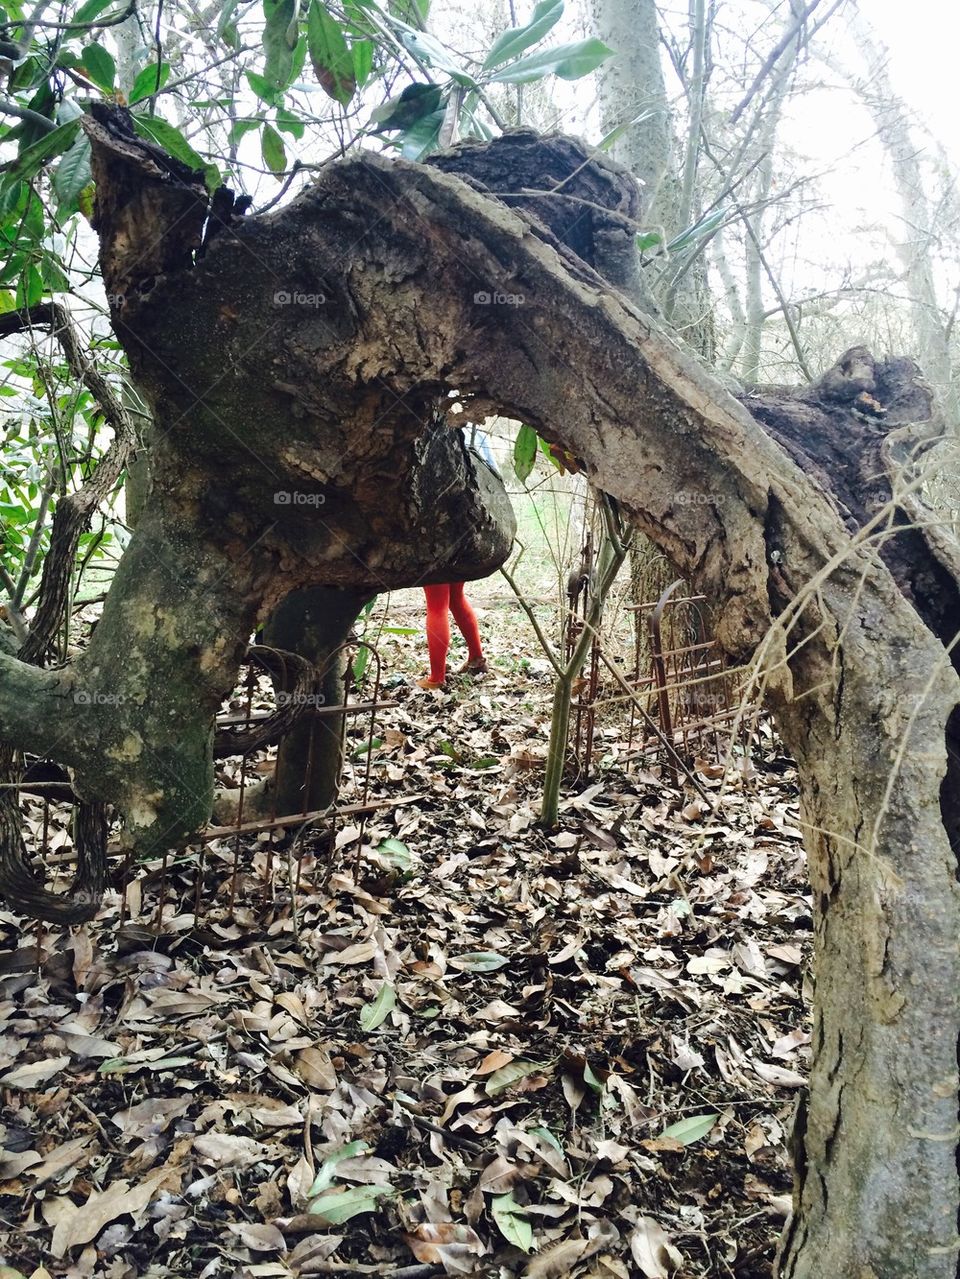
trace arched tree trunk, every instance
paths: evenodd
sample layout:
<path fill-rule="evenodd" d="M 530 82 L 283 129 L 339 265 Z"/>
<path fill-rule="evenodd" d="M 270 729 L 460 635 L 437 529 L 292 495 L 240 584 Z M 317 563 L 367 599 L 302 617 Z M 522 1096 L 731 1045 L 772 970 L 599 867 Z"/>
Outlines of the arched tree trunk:
<path fill-rule="evenodd" d="M 819 469 L 790 447 L 788 395 L 734 399 L 597 272 L 631 241 L 623 174 L 561 138 L 543 143 L 541 188 L 568 197 L 498 201 L 479 179 L 366 154 L 328 165 L 286 209 L 226 227 L 199 260 L 193 250 L 206 204 L 202 184 L 103 122 L 91 124 L 104 274 L 117 328 L 162 429 L 149 502 L 85 659 L 65 672 L 39 671 L 0 653 L 0 720 L 4 737 L 60 753 L 89 797 L 119 803 L 131 831 L 147 846 L 202 819 L 209 799 L 201 740 L 220 692 L 230 686 L 250 624 L 292 589 L 321 584 L 361 590 L 416 580 L 430 552 L 442 581 L 460 556 L 476 572 L 506 553 L 495 490 L 482 490 L 433 410 L 453 391 L 469 418 L 496 411 L 525 422 L 573 454 L 584 470 L 719 608 L 719 639 L 733 656 L 757 655 L 758 673 L 800 770 L 816 929 L 816 1031 L 807 1124 L 798 1134 L 797 1209 L 782 1261 L 790 1279 L 956 1276 L 960 888 L 953 832 L 957 789 L 947 758 L 960 684 L 948 654 L 958 573 L 949 548 L 927 525 L 896 535 L 882 506 L 885 483 L 910 518 L 922 513 L 911 475 L 938 429 L 919 381 L 853 352 L 820 386 L 794 397 L 803 426 L 826 441 Z M 488 148 L 520 192 L 533 145 L 526 133 Z M 69 695 L 87 686 L 130 694 L 108 714 Z M 296 488 L 326 498 L 319 518 L 272 497 Z M 190 811 L 172 762 L 178 741 L 196 788 Z M 863 465 L 842 444 L 856 432 L 875 449 Z M 587 174 L 596 198 L 580 204 L 573 174 Z M 470 168 L 473 147 L 442 160 Z M 477 485 L 450 497 L 445 482 Z"/>

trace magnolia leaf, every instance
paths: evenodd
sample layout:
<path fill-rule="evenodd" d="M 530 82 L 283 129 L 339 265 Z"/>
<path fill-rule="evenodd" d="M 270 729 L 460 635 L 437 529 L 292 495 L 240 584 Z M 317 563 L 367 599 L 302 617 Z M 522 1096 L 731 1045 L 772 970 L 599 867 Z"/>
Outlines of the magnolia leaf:
<path fill-rule="evenodd" d="M 689 1145 L 705 1137 L 711 1130 L 719 1118 L 719 1114 L 710 1114 L 693 1116 L 679 1121 L 663 1130 L 661 1136 L 671 1138 L 679 1142 L 683 1145 Z"/>
<path fill-rule="evenodd" d="M 542 0 L 535 8 L 531 21 L 524 26 L 511 28 L 503 32 L 494 42 L 483 63 L 484 69 L 490 69 L 517 57 L 538 42 L 556 25 L 564 11 L 563 0 Z"/>
<path fill-rule="evenodd" d="M 53 188 L 60 203 L 61 212 L 72 212 L 76 210 L 81 192 L 92 182 L 90 141 L 85 135 L 80 135 L 61 160 L 53 177 Z"/>
<path fill-rule="evenodd" d="M 339 1188 L 333 1189 L 322 1195 L 311 1204 L 308 1211 L 321 1225 L 336 1226 L 358 1215 L 374 1211 L 380 1199 L 385 1196 L 390 1196 L 394 1193 L 390 1187 L 373 1185 L 352 1186 L 345 1189 Z"/>
<path fill-rule="evenodd" d="M 464 971 L 473 972 L 489 972 L 494 971 L 504 966 L 509 962 L 507 958 L 494 952 L 472 952 L 450 958 L 448 962 L 451 967 Z"/>
<path fill-rule="evenodd" d="M 613 51 L 597 38 L 553 47 L 520 59 L 506 66 L 491 77 L 491 81 L 512 84 L 530 83 L 552 75 L 568 80 L 578 79 L 594 70 L 613 55 Z"/>
<path fill-rule="evenodd" d="M 261 152 L 264 162 L 273 174 L 279 176 L 285 172 L 287 165 L 286 151 L 282 139 L 276 129 L 268 123 L 264 123 L 261 133 Z"/>
<path fill-rule="evenodd" d="M 141 69 L 138 73 L 131 89 L 128 101 L 132 104 L 157 93 L 165 84 L 171 74 L 171 65 L 166 62 L 161 63 L 159 69 L 159 76 L 157 63 L 153 62 Z"/>
<path fill-rule="evenodd" d="M 365 1031 L 372 1031 L 381 1025 L 396 1005 L 396 995 L 394 985 L 384 982 L 374 1000 L 361 1008 L 360 1015 L 360 1026 Z"/>
<path fill-rule="evenodd" d="M 413 858 L 407 845 L 398 839 L 391 837 L 383 839 L 377 846 L 376 850 L 383 859 L 402 870 L 407 870 L 412 866 Z"/>
<path fill-rule="evenodd" d="M 347 1144 L 337 1151 L 328 1156 L 318 1171 L 307 1193 L 308 1199 L 320 1194 L 332 1185 L 336 1167 L 342 1160 L 364 1154 L 369 1148 L 367 1142 L 357 1140 Z"/>
<path fill-rule="evenodd" d="M 495 1197 L 492 1202 L 491 1211 L 494 1221 L 506 1240 L 527 1253 L 533 1249 L 533 1232 L 528 1218 L 522 1215 L 522 1208 L 514 1198 L 512 1192 Z"/>
<path fill-rule="evenodd" d="M 501 1067 L 492 1073 L 486 1081 L 485 1086 L 488 1095 L 493 1096 L 509 1087 L 521 1079 L 533 1073 L 543 1070 L 542 1064 L 523 1060 L 515 1060 Z"/>
<path fill-rule="evenodd" d="M 116 77 L 116 64 L 112 55 L 101 45 L 94 42 L 83 49 L 81 57 L 81 67 L 97 86 L 107 91 L 112 91 Z"/>
<path fill-rule="evenodd" d="M 538 437 L 533 428 L 525 424 L 520 427 L 514 446 L 513 457 L 514 472 L 517 478 L 521 483 L 526 481 L 534 467 L 538 449 Z"/>
<path fill-rule="evenodd" d="M 262 0 L 266 18 L 262 41 L 265 56 L 263 74 L 268 83 L 279 91 L 285 89 L 293 78 L 294 56 L 298 37 L 297 0 Z"/>
<path fill-rule="evenodd" d="M 310 59 L 319 83 L 326 94 L 343 105 L 347 105 L 356 91 L 358 79 L 354 56 L 347 44 L 341 26 L 318 0 L 311 0 L 307 24 L 307 38 Z"/>

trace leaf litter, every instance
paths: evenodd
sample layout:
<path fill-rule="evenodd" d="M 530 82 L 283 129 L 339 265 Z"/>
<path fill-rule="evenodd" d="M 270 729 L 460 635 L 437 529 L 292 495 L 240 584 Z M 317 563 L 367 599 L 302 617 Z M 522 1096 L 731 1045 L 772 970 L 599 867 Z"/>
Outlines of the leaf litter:
<path fill-rule="evenodd" d="M 529 666 L 520 675 L 507 643 L 482 680 L 453 682 L 450 693 L 421 693 L 397 675 L 378 726 L 373 797 L 421 794 L 418 804 L 387 810 L 306 844 L 302 862 L 271 851 L 265 838 L 248 837 L 240 862 L 235 910 L 228 914 L 233 844 L 208 849 L 200 917 L 194 917 L 196 857 L 181 858 L 166 876 L 164 924 L 156 928 L 158 877 L 148 866 L 130 887 L 125 923 L 114 891 L 94 924 L 63 934 L 0 913 L 0 1257 L 14 1275 L 72 1279 L 349 1275 L 585 1276 L 769 1276 L 792 1185 L 785 1146 L 798 1089 L 803 1086 L 810 1038 L 804 976 L 812 926 L 791 766 L 767 731 L 734 781 L 706 763 L 698 779 L 715 804 L 669 790 L 655 768 L 624 774 L 611 731 L 605 772 L 565 793 L 560 831 L 548 835 L 536 826 L 551 690 L 547 675 Z M 393 656 L 415 667 L 417 648 L 398 631 Z"/>

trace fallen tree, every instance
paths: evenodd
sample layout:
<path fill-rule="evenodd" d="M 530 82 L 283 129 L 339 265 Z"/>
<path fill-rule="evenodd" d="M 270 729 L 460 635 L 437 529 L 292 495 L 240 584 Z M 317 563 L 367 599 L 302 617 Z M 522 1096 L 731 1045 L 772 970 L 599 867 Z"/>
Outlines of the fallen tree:
<path fill-rule="evenodd" d="M 801 772 L 803 821 L 814 893 L 817 995 L 810 1099 L 798 1128 L 796 1210 L 785 1237 L 780 1273 L 793 1278 L 956 1275 L 960 887 L 957 876 L 956 676 L 951 655 L 959 617 L 956 553 L 922 504 L 923 456 L 940 431 L 914 366 L 851 351 L 813 388 L 732 394 L 680 349 L 629 299 L 641 296 L 632 249 L 637 193 L 622 172 L 566 140 L 509 135 L 485 149 L 467 146 L 427 167 L 365 154 L 328 165 L 291 205 L 269 215 L 207 223 L 208 199 L 199 178 L 125 132 L 122 119 L 105 113 L 86 125 L 93 142 L 101 263 L 117 333 L 155 417 L 151 491 L 88 650 L 67 670 L 44 670 L 0 652 L 0 731 L 6 740 L 69 764 L 81 797 L 117 807 L 133 847 L 154 850 L 186 837 L 205 822 L 212 798 L 211 719 L 234 677 L 252 627 L 292 591 L 321 585 L 361 591 L 486 572 L 504 557 L 511 529 L 501 489 L 474 470 L 444 413 L 454 395 L 466 420 L 497 412 L 530 424 L 567 454 L 716 606 L 721 644 L 740 660 L 754 654 L 757 675 Z M 12 862 L 5 847 L 0 884 L 12 902 L 40 913 Z"/>

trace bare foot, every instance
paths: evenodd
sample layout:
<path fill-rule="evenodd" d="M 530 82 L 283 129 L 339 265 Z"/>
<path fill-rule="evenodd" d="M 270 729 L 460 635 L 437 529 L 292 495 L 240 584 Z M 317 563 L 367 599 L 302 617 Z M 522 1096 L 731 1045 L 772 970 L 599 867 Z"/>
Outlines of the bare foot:
<path fill-rule="evenodd" d="M 471 674 L 479 674 L 487 671 L 487 663 L 485 657 L 481 657 L 468 660 L 457 672 L 458 675 Z"/>
<path fill-rule="evenodd" d="M 427 677 L 416 680 L 416 686 L 425 690 L 435 690 L 444 688 L 445 681 L 436 682 Z"/>

